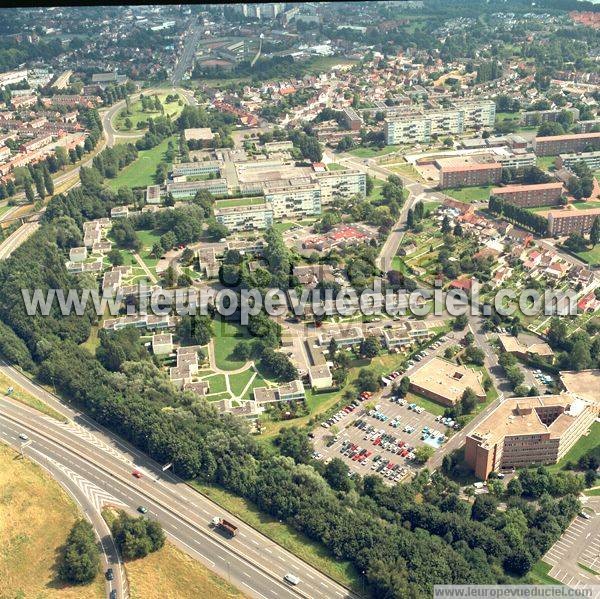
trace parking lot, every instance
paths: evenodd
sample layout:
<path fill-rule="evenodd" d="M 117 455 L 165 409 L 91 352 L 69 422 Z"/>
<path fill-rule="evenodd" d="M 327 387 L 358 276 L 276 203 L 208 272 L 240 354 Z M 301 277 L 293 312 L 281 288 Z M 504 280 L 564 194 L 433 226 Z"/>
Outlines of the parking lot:
<path fill-rule="evenodd" d="M 553 567 L 548 574 L 569 587 L 577 587 L 583 585 L 600 583 L 600 576 L 594 573 L 600 572 L 600 498 L 596 497 L 585 498 L 583 511 L 572 522 L 560 539 L 553 545 L 542 559 Z"/>
<path fill-rule="evenodd" d="M 437 416 L 424 409 L 417 400 L 404 400 L 392 395 L 392 384 L 370 396 L 359 397 L 336 415 L 334 421 L 326 422 L 314 432 L 315 457 L 327 462 L 335 457 L 345 460 L 352 473 L 369 474 L 378 473 L 391 482 L 400 482 L 412 474 L 417 465 L 414 460 L 414 449 L 427 444 L 437 450 L 445 442 L 452 428 L 441 421 L 442 416 Z M 430 348 L 421 362 L 409 367 L 405 374 L 410 377 L 411 371 L 437 354 L 442 354 L 448 345 L 455 344 L 458 340 L 449 338 L 444 342 L 439 343 L 436 348 Z M 399 372 L 395 380 L 399 381 L 402 376 Z"/>

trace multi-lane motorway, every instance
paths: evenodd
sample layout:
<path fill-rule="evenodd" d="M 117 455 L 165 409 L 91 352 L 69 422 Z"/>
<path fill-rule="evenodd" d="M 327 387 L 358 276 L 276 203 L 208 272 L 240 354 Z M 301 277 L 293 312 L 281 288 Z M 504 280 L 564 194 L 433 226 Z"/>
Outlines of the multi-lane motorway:
<path fill-rule="evenodd" d="M 58 470 L 85 490 L 92 504 L 114 504 L 134 512 L 141 505 L 148 507 L 148 516 L 161 522 L 169 538 L 183 550 L 232 583 L 249 596 L 267 598 L 290 597 L 355 597 L 355 595 L 220 508 L 171 473 L 162 471 L 160 466 L 114 435 L 98 426 L 86 416 L 61 404 L 57 399 L 8 366 L 2 365 L 1 370 L 30 392 L 69 417 L 69 422 L 65 424 L 7 398 L 0 399 L 0 439 L 18 448 L 18 434 L 25 432 L 33 443 L 24 450 L 27 456 L 47 467 L 53 473 Z M 210 519 L 219 514 L 238 525 L 240 532 L 234 539 L 227 539 L 209 526 Z M 289 572 L 296 574 L 302 581 L 297 587 L 288 586 L 282 577 Z M 131 473 L 134 467 L 145 473 L 142 479 L 135 479 Z"/>

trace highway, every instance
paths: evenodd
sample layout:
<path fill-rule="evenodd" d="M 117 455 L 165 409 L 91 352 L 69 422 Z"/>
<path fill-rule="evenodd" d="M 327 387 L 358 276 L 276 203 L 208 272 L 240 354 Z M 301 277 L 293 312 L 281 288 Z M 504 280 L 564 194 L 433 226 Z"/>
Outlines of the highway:
<path fill-rule="evenodd" d="M 356 596 L 217 506 L 171 473 L 163 473 L 160 466 L 108 431 L 97 425 L 88 417 L 62 404 L 53 396 L 4 363 L 0 369 L 27 390 L 70 418 L 67 425 L 7 398 L 0 399 L 0 438 L 14 446 L 19 433 L 25 432 L 33 442 L 25 451 L 27 456 L 40 463 L 51 461 L 61 470 L 86 485 L 94 503 L 101 502 L 124 507 L 133 513 L 141 504 L 147 507 L 149 516 L 161 522 L 169 538 L 183 550 L 232 583 L 249 596 L 266 598 L 289 597 L 352 597 Z M 232 539 L 227 539 L 208 525 L 214 515 L 224 516 L 239 527 L 240 533 Z M 297 587 L 291 587 L 282 580 L 287 571 L 296 574 L 302 581 Z M 145 473 L 143 479 L 136 479 L 131 474 L 134 467 Z M 103 491 L 99 496 L 89 491 L 89 487 Z"/>
<path fill-rule="evenodd" d="M 184 75 L 192 65 L 195 52 L 202 32 L 200 26 L 194 23 L 190 27 L 190 31 L 186 33 L 183 49 L 174 69 L 171 80 L 172 85 L 176 86 L 180 84 Z"/>
<path fill-rule="evenodd" d="M 19 247 L 23 243 L 39 228 L 39 224 L 36 222 L 32 222 L 24 224 L 14 232 L 0 244 L 0 260 L 7 259 L 13 251 Z"/>

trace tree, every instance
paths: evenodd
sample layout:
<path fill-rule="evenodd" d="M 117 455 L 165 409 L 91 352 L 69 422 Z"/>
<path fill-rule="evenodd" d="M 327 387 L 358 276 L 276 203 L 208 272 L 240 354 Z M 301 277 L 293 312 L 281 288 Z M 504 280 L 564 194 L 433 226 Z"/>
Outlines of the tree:
<path fill-rule="evenodd" d="M 433 455 L 435 451 L 434 451 L 433 447 L 426 445 L 417 447 L 414 451 L 415 461 L 420 464 L 423 464 L 429 460 Z"/>
<path fill-rule="evenodd" d="M 339 458 L 335 457 L 326 465 L 323 474 L 324 477 L 332 488 L 338 491 L 342 491 L 346 492 L 350 490 L 351 486 L 350 480 L 348 476 L 349 468 L 345 462 Z"/>
<path fill-rule="evenodd" d="M 312 451 L 312 447 L 306 434 L 304 431 L 295 426 L 281 428 L 279 433 L 273 442 L 277 446 L 282 454 L 293 458 L 298 463 L 308 463 L 311 457 Z"/>
<path fill-rule="evenodd" d="M 364 391 L 368 391 L 375 392 L 379 387 L 379 383 L 378 378 L 376 374 L 373 370 L 367 368 L 363 368 L 359 371 L 357 379 L 356 384 L 360 392 Z"/>
<path fill-rule="evenodd" d="M 35 195 L 33 191 L 31 183 L 29 180 L 25 180 L 24 183 L 24 187 L 25 193 L 27 200 L 29 203 L 33 203 L 35 199 Z"/>
<path fill-rule="evenodd" d="M 43 172 L 44 185 L 48 195 L 53 195 L 54 193 L 54 186 L 52 178 L 49 171 L 47 167 L 44 167 Z"/>
<path fill-rule="evenodd" d="M 450 221 L 447 215 L 444 215 L 441 226 L 441 230 L 443 234 L 447 234 L 451 232 L 452 231 L 452 227 L 451 226 Z"/>
<path fill-rule="evenodd" d="M 87 521 L 82 519 L 75 522 L 68 536 L 60 558 L 58 569 L 60 578 L 66 582 L 78 584 L 88 584 L 96 577 L 100 562 L 100 554 L 92 525 Z"/>
<path fill-rule="evenodd" d="M 132 560 L 144 557 L 150 553 L 158 550 L 163 547 L 165 540 L 165 536 L 161 526 L 158 522 L 148 520 L 142 516 L 137 518 L 129 515 L 123 511 L 119 511 L 119 516 L 112 522 L 111 531 L 116 544 L 124 560 Z"/>
<path fill-rule="evenodd" d="M 457 331 L 462 330 L 467 326 L 468 322 L 468 317 L 464 314 L 462 314 L 455 317 L 452 322 L 453 329 Z"/>
<path fill-rule="evenodd" d="M 476 497 L 472 507 L 471 518 L 478 521 L 483 521 L 495 514 L 498 503 L 496 498 L 488 494 L 481 494 Z"/>
<path fill-rule="evenodd" d="M 379 353 L 381 349 L 381 343 L 377 337 L 373 336 L 367 336 L 361 343 L 360 351 L 363 356 L 368 358 L 372 358 L 376 357 Z"/>
<path fill-rule="evenodd" d="M 409 377 L 405 376 L 404 375 L 401 379 L 397 389 L 398 394 L 402 397 L 405 397 L 408 392 L 410 388 L 410 381 Z"/>
<path fill-rule="evenodd" d="M 212 222 L 208 227 L 206 232 L 208 236 L 211 240 L 217 241 L 228 236 L 230 232 L 226 226 L 216 222 Z"/>
<path fill-rule="evenodd" d="M 123 265 L 124 261 L 122 254 L 118 249 L 113 249 L 108 253 L 107 257 L 110 262 L 113 266 L 118 266 Z"/>
<path fill-rule="evenodd" d="M 468 386 L 464 391 L 461 398 L 460 402 L 461 410 L 463 414 L 468 414 L 472 412 L 475 408 L 477 404 L 477 397 L 474 391 Z"/>

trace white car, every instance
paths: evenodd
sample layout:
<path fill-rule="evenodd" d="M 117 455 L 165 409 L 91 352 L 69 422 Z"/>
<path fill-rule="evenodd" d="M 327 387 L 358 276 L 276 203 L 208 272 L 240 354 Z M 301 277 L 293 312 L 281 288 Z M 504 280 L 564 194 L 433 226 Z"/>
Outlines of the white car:
<path fill-rule="evenodd" d="M 284 580 L 290 584 L 295 586 L 299 584 L 301 582 L 300 581 L 299 577 L 295 576 L 296 575 L 290 573 L 286 573 L 284 577 Z"/>

